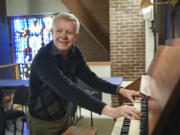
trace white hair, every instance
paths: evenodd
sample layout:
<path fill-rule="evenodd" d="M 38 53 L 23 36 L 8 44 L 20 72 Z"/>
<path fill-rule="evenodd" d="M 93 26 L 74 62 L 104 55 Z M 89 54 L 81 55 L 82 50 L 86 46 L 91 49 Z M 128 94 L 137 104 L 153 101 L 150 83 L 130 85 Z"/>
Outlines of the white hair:
<path fill-rule="evenodd" d="M 53 20 L 52 28 L 54 28 L 55 22 L 59 19 L 64 19 L 68 21 L 74 21 L 75 23 L 76 28 L 75 31 L 77 33 L 79 33 L 80 25 L 80 23 L 77 17 L 70 13 L 65 12 L 61 12 L 63 13 L 59 13 L 58 16 L 57 14 Z"/>

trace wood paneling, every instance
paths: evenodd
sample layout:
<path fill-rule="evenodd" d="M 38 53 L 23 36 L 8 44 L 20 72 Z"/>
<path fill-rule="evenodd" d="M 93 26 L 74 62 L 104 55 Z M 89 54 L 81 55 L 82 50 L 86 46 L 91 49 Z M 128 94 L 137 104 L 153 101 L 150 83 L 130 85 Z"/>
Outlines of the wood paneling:
<path fill-rule="evenodd" d="M 75 43 L 81 50 L 82 51 L 84 56 L 85 56 L 85 58 L 88 62 L 91 61 L 109 61 L 109 53 L 97 43 L 97 39 L 96 41 L 87 30 L 87 29 L 83 27 L 85 26 L 81 26 L 80 31 L 80 35 L 78 39 Z"/>
<path fill-rule="evenodd" d="M 108 4 L 109 6 L 108 0 L 97 0 L 99 1 L 91 0 L 62 0 L 63 2 L 72 12 L 74 14 L 80 19 L 81 23 L 87 30 L 96 41 L 101 48 L 105 50 L 108 54 L 109 52 L 109 20 L 108 9 L 109 11 Z"/>
<path fill-rule="evenodd" d="M 5 16 L 6 18 L 5 13 L 5 0 L 0 0 L 0 17 L 4 22 L 5 20 Z"/>

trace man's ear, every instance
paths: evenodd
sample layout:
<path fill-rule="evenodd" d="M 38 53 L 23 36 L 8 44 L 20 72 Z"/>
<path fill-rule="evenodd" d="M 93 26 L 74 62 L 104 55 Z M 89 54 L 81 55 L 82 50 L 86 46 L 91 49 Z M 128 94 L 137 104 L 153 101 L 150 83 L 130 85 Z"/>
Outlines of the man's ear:
<path fill-rule="evenodd" d="M 76 33 L 75 38 L 75 42 L 79 37 L 79 33 Z"/>

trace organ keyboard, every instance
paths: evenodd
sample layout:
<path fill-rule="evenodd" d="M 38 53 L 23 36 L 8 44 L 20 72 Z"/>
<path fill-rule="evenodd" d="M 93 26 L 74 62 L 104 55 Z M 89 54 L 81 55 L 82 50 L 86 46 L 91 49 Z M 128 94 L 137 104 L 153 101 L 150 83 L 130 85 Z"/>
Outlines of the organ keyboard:
<path fill-rule="evenodd" d="M 141 117 L 141 121 L 133 120 L 127 120 L 121 117 L 117 119 L 113 128 L 111 135 L 180 135 L 180 109 L 178 109 L 180 104 L 180 61 L 179 63 L 180 55 L 180 47 L 170 46 L 160 46 L 148 70 L 147 75 L 150 77 L 145 77 L 146 81 L 139 79 L 128 86 L 127 89 L 139 90 L 142 85 L 145 89 L 144 93 L 148 93 L 148 100 L 144 101 L 142 99 L 142 102 L 147 102 L 146 105 L 142 104 L 140 108 L 139 107 L 138 103 L 133 105 L 138 109 L 144 107 L 145 107 L 146 113 Z M 146 82 L 146 85 L 141 83 Z M 126 120 L 128 124 L 126 124 Z"/>
<path fill-rule="evenodd" d="M 146 98 L 137 98 L 136 97 L 135 102 L 133 105 L 137 110 L 143 113 L 143 115 L 142 115 L 140 120 L 128 120 L 127 118 L 121 117 L 117 119 L 111 135 L 146 135 L 147 133 L 147 119 L 148 113 L 147 108 L 148 110 L 147 104 L 148 99 Z"/>

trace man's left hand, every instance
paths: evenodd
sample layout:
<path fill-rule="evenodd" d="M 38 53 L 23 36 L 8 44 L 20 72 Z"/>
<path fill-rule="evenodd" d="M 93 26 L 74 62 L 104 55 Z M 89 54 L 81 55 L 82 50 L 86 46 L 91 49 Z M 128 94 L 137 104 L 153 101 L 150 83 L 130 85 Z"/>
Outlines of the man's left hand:
<path fill-rule="evenodd" d="M 122 88 L 120 88 L 119 93 L 123 96 L 129 100 L 134 103 L 135 102 L 134 99 L 135 96 L 139 97 L 143 97 L 142 96 L 138 91 L 130 90 Z"/>

